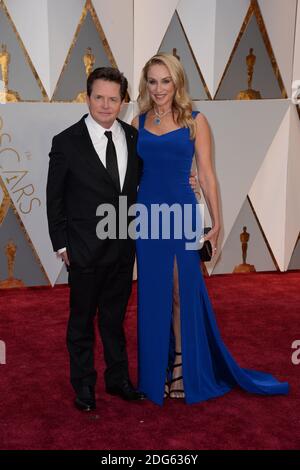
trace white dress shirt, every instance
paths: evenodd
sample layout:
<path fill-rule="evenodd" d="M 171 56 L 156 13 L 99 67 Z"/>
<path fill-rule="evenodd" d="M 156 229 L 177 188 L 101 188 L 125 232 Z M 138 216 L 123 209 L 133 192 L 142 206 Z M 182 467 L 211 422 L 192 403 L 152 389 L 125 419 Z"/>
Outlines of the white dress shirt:
<path fill-rule="evenodd" d="M 90 114 L 85 118 L 85 123 L 87 127 L 89 134 L 96 152 L 105 168 L 106 168 L 106 149 L 108 141 L 107 137 L 104 134 L 105 131 L 112 131 L 112 137 L 116 150 L 120 183 L 121 191 L 123 187 L 127 167 L 128 157 L 128 151 L 125 133 L 120 123 L 116 119 L 110 129 L 106 129 L 104 128 L 94 120 Z M 57 253 L 60 254 L 66 251 L 66 248 L 60 248 Z"/>
<path fill-rule="evenodd" d="M 85 120 L 86 125 L 94 147 L 104 167 L 106 167 L 106 149 L 108 141 L 107 137 L 104 134 L 105 131 L 111 131 L 113 140 L 116 150 L 118 167 L 120 182 L 121 190 L 122 190 L 125 178 L 127 166 L 128 154 L 126 138 L 125 133 L 120 123 L 116 119 L 110 129 L 106 129 L 104 128 L 94 120 L 89 113 Z"/>

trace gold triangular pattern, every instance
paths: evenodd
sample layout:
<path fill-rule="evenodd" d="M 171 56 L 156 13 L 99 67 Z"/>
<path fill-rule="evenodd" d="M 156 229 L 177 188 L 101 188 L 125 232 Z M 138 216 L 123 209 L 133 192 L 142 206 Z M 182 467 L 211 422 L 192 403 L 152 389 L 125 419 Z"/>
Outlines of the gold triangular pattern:
<path fill-rule="evenodd" d="M 70 59 L 71 55 L 76 43 L 82 26 L 89 11 L 102 43 L 103 47 L 112 67 L 118 68 L 115 59 L 110 48 L 103 29 L 91 0 L 86 0 L 86 4 L 85 4 L 77 27 L 70 47 L 58 80 L 53 93 L 51 100 L 51 102 L 56 102 L 53 98 L 56 94 L 60 83 Z M 72 100 L 61 100 L 58 102 L 75 102 Z"/>
<path fill-rule="evenodd" d="M 0 178 L 0 186 L 3 192 L 3 198 L 0 204 L 0 227 L 3 222 L 7 214 L 8 210 L 11 205 L 11 200 L 8 192 L 5 186 L 1 177 Z"/>
<path fill-rule="evenodd" d="M 276 271 L 280 272 L 280 270 L 277 262 L 263 230 L 249 196 L 247 196 L 243 203 L 239 212 L 236 218 L 226 239 L 225 243 L 219 253 L 212 269 L 211 274 L 220 274 L 224 272 L 221 268 L 219 272 L 219 261 L 222 260 L 222 256 L 228 252 L 228 243 L 231 244 L 233 239 L 233 234 L 237 225 L 238 221 L 241 223 L 240 228 L 246 225 L 248 231 L 248 225 L 247 220 L 241 218 L 242 210 L 245 215 L 244 210 L 249 208 L 249 212 L 251 219 L 252 217 L 256 224 L 255 230 L 261 235 L 264 244 L 264 248 L 269 254 L 271 260 L 273 264 L 271 271 Z M 225 269 L 229 269 L 231 265 L 231 270 L 225 272 L 244 272 L 242 271 L 235 271 L 235 268 L 240 264 L 234 265 L 235 264 L 229 265 L 233 261 L 228 259 L 225 262 Z M 254 229 L 252 226 L 252 232 L 250 229 L 250 244 L 254 243 L 253 242 L 253 235 Z M 236 258 L 242 262 L 242 251 L 239 251 L 240 258 Z M 246 262 L 251 264 L 254 260 L 248 257 L 249 261 Z M 244 207 L 247 201 L 248 206 Z M 255 260 L 254 262 L 254 267 L 256 268 Z M 239 244 L 239 250 L 242 248 Z M 261 271 L 259 268 L 257 272 Z"/>
<path fill-rule="evenodd" d="M 253 213 L 259 228 L 264 239 L 266 245 L 268 249 L 271 256 L 273 262 L 275 266 L 277 271 L 280 272 L 280 269 L 277 262 L 269 243 L 262 227 L 253 205 L 249 197 L 248 195 L 247 198 L 251 209 Z"/>
<path fill-rule="evenodd" d="M 43 102 L 49 102 L 49 99 L 47 93 L 37 72 L 33 64 L 24 44 L 12 19 L 6 6 L 3 0 L 0 0 L 0 8 L 2 8 L 16 36 L 17 42 L 18 40 L 19 45 L 23 52 L 26 60 L 28 63 L 34 77 L 41 91 L 43 98 Z M 36 103 L 38 101 L 36 100 L 22 100 L 22 99 L 19 101 L 24 102 L 32 102 Z"/>
<path fill-rule="evenodd" d="M 11 207 L 15 215 L 26 240 L 31 248 L 35 258 L 49 285 L 52 285 L 38 255 L 29 235 L 28 234 L 26 229 L 14 204 L 14 203 L 9 194 L 6 188 L 5 184 L 0 175 L 0 184 L 4 194 L 4 198 L 0 207 L 0 226 L 5 218 L 7 214 L 9 208 Z M 4 199 L 5 201 L 5 207 L 4 204 Z"/>
<path fill-rule="evenodd" d="M 243 35 L 247 27 L 251 20 L 253 15 L 255 16 L 264 43 L 276 78 L 278 82 L 279 87 L 281 91 L 282 98 L 286 98 L 288 97 L 280 72 L 270 40 L 267 31 L 260 8 L 257 0 L 251 0 L 251 2 L 233 48 L 233 49 L 226 66 L 214 96 L 214 100 L 217 95 L 225 77 L 227 73 L 228 69 L 237 50 Z"/>
<path fill-rule="evenodd" d="M 293 269 L 295 269 L 290 266 L 292 265 L 294 260 L 293 259 L 295 255 L 297 248 L 298 250 L 298 245 L 300 242 L 300 231 L 296 241 L 291 257 L 287 268 L 287 271 Z"/>
<path fill-rule="evenodd" d="M 24 234 L 25 238 L 32 250 L 35 258 L 49 285 L 51 285 L 51 282 L 42 264 L 34 246 L 28 233 L 13 202 L 14 201 L 11 201 L 11 205 L 15 215 Z"/>
<path fill-rule="evenodd" d="M 195 55 L 190 42 L 187 35 L 184 27 L 177 11 L 176 9 L 176 12 L 179 22 L 181 26 L 187 42 L 189 46 L 192 56 L 196 66 L 198 72 L 202 83 L 206 93 L 208 100 L 212 100 L 212 96 L 211 95 L 208 87 L 206 83 Z"/>
<path fill-rule="evenodd" d="M 185 30 L 177 10 L 175 10 L 174 14 L 171 19 L 165 34 L 162 40 L 158 49 L 158 51 L 160 50 L 164 41 L 166 35 L 168 31 L 170 25 L 173 19 L 174 15 L 176 15 L 178 21 L 184 35 L 186 42 L 187 43 L 193 60 L 197 70 L 201 82 L 205 91 L 207 98 L 207 100 L 212 100 L 212 98 L 209 90 L 204 78 L 197 61 L 190 42 L 188 38 Z M 200 100 L 194 98 L 193 101 L 198 101 Z"/>

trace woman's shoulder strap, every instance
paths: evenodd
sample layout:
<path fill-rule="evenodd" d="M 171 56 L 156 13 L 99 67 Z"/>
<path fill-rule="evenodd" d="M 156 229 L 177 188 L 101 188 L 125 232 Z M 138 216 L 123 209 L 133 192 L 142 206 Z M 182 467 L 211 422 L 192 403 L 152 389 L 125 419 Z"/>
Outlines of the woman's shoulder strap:
<path fill-rule="evenodd" d="M 200 115 L 200 111 L 192 111 L 192 116 L 194 120 L 196 118 L 199 113 Z"/>

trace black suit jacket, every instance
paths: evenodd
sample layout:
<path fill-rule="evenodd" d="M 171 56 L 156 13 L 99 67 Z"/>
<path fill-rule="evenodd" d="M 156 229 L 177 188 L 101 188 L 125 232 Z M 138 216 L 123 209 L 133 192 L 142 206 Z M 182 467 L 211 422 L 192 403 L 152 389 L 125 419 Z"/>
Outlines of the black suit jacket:
<path fill-rule="evenodd" d="M 136 201 L 136 195 L 141 162 L 136 153 L 136 147 L 138 131 L 133 127 L 118 119 L 125 132 L 128 151 L 128 157 L 127 170 L 121 195 L 115 186 L 109 174 L 96 153 L 84 120 L 86 115 L 81 120 L 53 138 L 50 156 L 47 189 L 47 211 L 49 231 L 54 251 L 66 246 L 71 265 L 83 267 L 91 267 L 99 265 L 113 263 L 120 259 L 132 262 L 134 255 L 134 241 L 130 239 L 111 239 L 101 240 L 97 237 L 96 228 L 100 218 L 96 216 L 97 207 L 101 204 L 106 203 L 112 204 L 116 210 L 117 220 L 119 215 L 118 207 L 120 195 L 127 196 L 128 207 Z"/>

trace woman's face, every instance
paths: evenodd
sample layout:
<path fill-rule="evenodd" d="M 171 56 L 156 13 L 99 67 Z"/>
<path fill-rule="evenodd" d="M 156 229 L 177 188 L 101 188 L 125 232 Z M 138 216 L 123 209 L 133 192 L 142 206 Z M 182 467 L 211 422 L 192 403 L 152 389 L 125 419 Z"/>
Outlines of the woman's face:
<path fill-rule="evenodd" d="M 155 64 L 149 67 L 147 78 L 147 85 L 150 96 L 153 101 L 157 106 L 170 107 L 172 106 L 173 99 L 175 92 L 175 87 L 172 78 L 168 69 L 165 65 L 161 64 Z"/>

